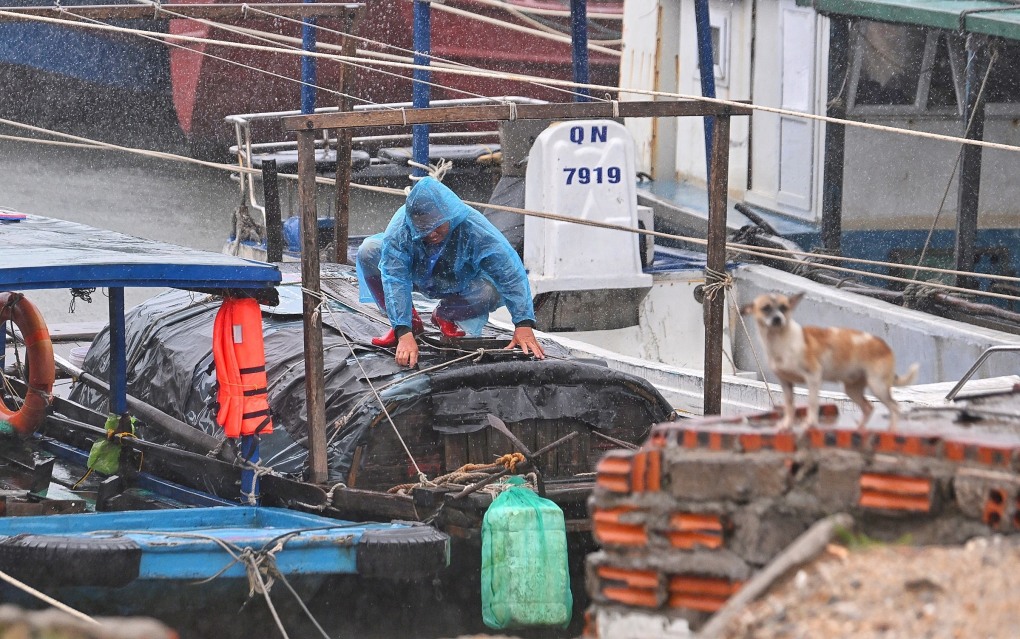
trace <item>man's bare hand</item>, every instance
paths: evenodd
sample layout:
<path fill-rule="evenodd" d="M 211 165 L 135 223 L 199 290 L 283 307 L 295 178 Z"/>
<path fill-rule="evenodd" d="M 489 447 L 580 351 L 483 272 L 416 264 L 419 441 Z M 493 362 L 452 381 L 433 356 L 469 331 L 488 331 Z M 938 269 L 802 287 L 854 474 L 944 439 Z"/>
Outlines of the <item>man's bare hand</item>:
<path fill-rule="evenodd" d="M 537 339 L 532 328 L 526 326 L 522 326 L 515 329 L 512 340 L 506 349 L 512 349 L 519 346 L 525 354 L 531 353 L 538 359 L 544 359 L 544 352 Z"/>
<path fill-rule="evenodd" d="M 398 365 L 414 368 L 417 364 L 419 355 L 419 348 L 413 333 L 409 332 L 401 336 L 398 341 L 397 345 L 395 358 Z"/>

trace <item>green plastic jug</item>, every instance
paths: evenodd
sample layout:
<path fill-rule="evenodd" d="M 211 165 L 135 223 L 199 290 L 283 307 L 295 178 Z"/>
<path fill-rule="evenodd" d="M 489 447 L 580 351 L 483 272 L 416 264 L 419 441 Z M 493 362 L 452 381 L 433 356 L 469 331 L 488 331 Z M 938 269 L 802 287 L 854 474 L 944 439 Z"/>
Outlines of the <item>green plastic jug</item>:
<path fill-rule="evenodd" d="M 498 629 L 513 627 L 550 626 L 566 627 L 571 619 L 572 609 L 565 525 L 563 512 L 555 503 L 540 497 L 523 485 L 522 479 L 513 476 L 508 483 L 515 484 L 493 500 L 484 517 L 482 527 L 482 565 L 481 580 L 483 621 L 489 628 Z"/>

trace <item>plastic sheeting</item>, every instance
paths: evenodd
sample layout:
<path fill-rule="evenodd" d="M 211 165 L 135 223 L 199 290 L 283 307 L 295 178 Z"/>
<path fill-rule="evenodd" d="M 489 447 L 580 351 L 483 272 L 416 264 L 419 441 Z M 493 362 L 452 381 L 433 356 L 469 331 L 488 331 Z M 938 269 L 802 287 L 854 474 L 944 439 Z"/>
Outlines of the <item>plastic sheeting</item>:
<path fill-rule="evenodd" d="M 523 360 L 508 351 L 497 351 L 477 362 L 467 358 L 430 373 L 415 375 L 395 363 L 392 351 L 371 346 L 370 339 L 387 329 L 384 321 L 364 311 L 353 298 L 348 305 L 334 302 L 323 312 L 323 334 L 329 481 L 346 479 L 355 449 L 370 436 L 369 427 L 382 410 L 368 384 L 370 379 L 398 423 L 405 411 L 427 411 L 434 429 L 446 433 L 467 433 L 485 427 L 490 412 L 510 423 L 530 419 L 571 419 L 611 432 L 612 424 L 633 419 L 649 424 L 668 419 L 671 408 L 649 383 L 588 360 L 571 360 L 563 348 L 545 340 L 547 360 Z M 222 432 L 215 420 L 216 379 L 212 353 L 212 329 L 220 299 L 181 291 L 168 291 L 127 312 L 128 393 L 201 430 L 220 437 Z M 285 474 L 300 478 L 306 463 L 306 415 L 302 317 L 285 312 L 296 287 L 280 288 L 284 304 L 263 316 L 269 397 L 276 431 L 261 438 L 261 463 Z M 92 343 L 83 368 L 103 380 L 109 369 L 109 332 L 105 328 Z M 96 410 L 106 410 L 104 393 L 79 383 L 70 398 Z M 424 370 L 465 354 L 423 345 L 419 367 Z M 150 428 L 140 433 L 147 439 L 160 442 L 159 432 Z M 486 334 L 509 340 L 510 335 L 487 327 Z"/>

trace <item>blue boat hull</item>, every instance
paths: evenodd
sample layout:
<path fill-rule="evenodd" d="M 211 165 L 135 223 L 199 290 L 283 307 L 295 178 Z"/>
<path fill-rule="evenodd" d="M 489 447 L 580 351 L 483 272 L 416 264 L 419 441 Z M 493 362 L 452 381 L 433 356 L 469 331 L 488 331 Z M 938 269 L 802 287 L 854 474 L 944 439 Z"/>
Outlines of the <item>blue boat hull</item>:
<path fill-rule="evenodd" d="M 283 576 L 290 577 L 366 574 L 383 576 L 392 569 L 371 547 L 403 540 L 423 551 L 423 568 L 438 571 L 448 563 L 448 538 L 430 528 L 403 524 L 355 523 L 284 509 L 264 507 L 210 507 L 169 510 L 81 514 L 0 519 L 0 568 L 9 574 L 26 576 L 31 580 L 71 586 L 122 586 L 137 580 L 161 581 L 219 579 L 247 579 L 249 566 L 238 558 L 253 553 L 260 560 L 272 551 L 272 563 Z M 63 564 L 80 566 L 91 561 L 100 562 L 95 577 L 98 583 L 90 583 L 89 571 L 62 569 Z M 110 562 L 115 562 L 119 568 L 113 571 Z"/>

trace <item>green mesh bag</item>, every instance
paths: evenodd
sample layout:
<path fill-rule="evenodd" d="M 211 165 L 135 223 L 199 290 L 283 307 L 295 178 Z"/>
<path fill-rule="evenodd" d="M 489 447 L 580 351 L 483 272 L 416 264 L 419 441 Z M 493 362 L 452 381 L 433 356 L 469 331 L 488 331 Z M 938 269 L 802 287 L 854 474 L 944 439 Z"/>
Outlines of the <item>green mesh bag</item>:
<path fill-rule="evenodd" d="M 555 503 L 540 497 L 522 485 L 524 480 L 514 477 L 509 481 L 515 485 L 498 496 L 489 507 L 483 519 L 481 585 L 483 622 L 491 629 L 539 626 L 567 626 L 572 616 L 572 598 L 569 579 L 566 532 L 563 513 Z"/>

